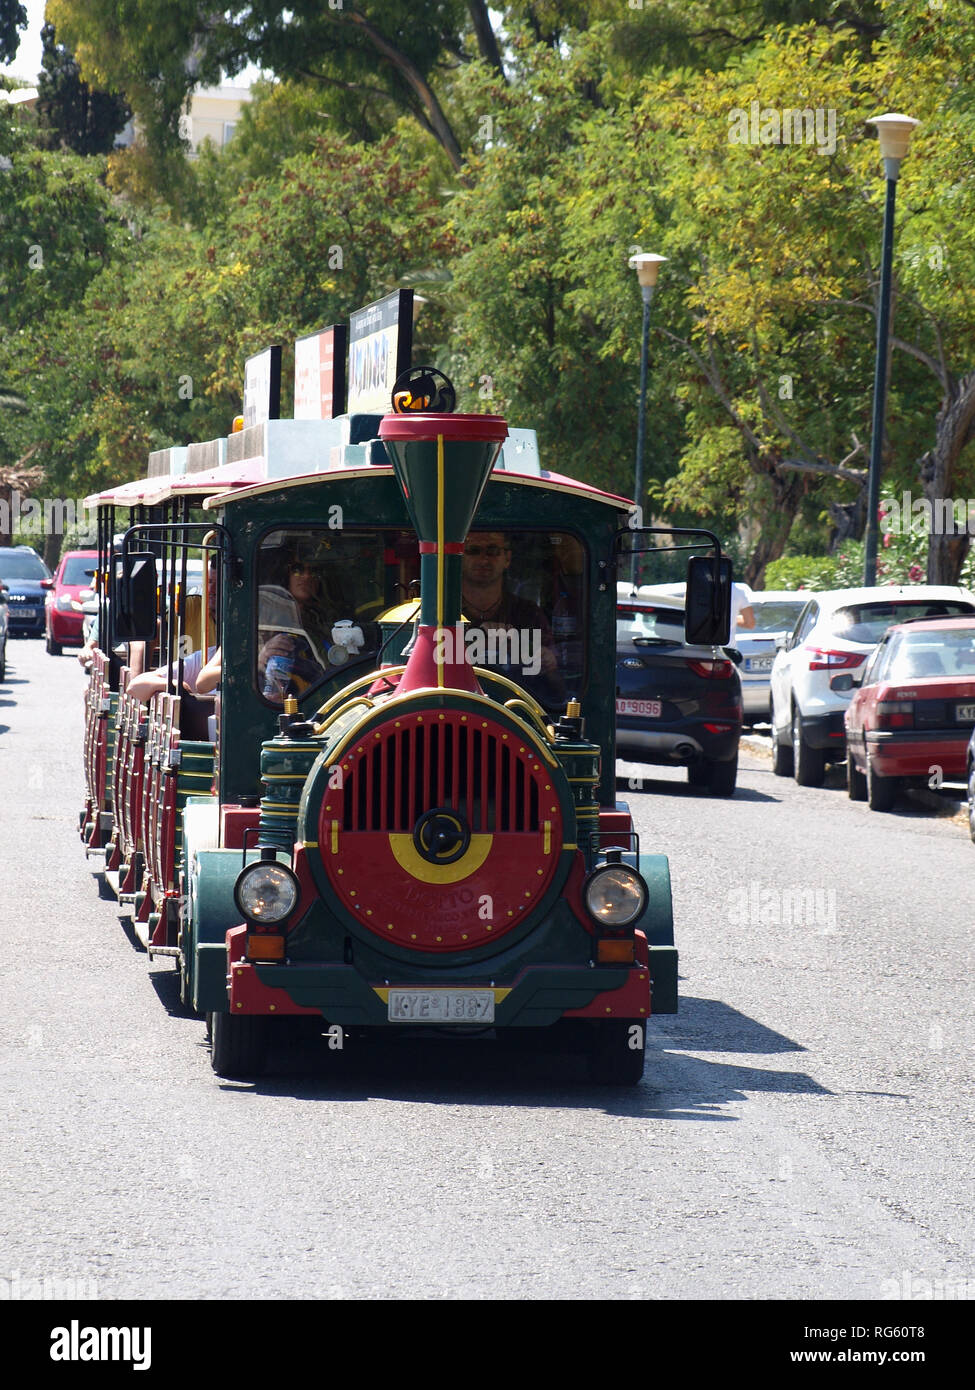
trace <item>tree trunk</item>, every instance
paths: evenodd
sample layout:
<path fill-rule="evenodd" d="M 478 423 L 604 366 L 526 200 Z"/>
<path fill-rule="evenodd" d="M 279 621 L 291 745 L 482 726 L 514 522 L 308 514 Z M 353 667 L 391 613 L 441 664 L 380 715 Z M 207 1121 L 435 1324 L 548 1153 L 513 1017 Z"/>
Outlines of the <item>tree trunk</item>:
<path fill-rule="evenodd" d="M 489 17 L 487 0 L 468 0 L 468 7 L 476 36 L 481 57 L 495 68 L 503 80 L 507 80 L 498 43 Z"/>
<path fill-rule="evenodd" d="M 782 556 L 797 513 L 806 489 L 806 480 L 800 472 L 790 471 L 783 474 L 776 469 L 774 462 L 769 461 L 765 475 L 772 490 L 772 502 L 744 573 L 744 581 L 752 588 L 761 587 L 767 565 Z"/>
<path fill-rule="evenodd" d="M 975 435 L 975 370 L 949 385 L 937 418 L 935 445 L 918 460 L 919 475 L 932 515 L 927 564 L 927 581 L 932 584 L 956 585 L 970 545 L 966 518 L 957 520 L 953 507 L 956 466 L 965 447 Z"/>

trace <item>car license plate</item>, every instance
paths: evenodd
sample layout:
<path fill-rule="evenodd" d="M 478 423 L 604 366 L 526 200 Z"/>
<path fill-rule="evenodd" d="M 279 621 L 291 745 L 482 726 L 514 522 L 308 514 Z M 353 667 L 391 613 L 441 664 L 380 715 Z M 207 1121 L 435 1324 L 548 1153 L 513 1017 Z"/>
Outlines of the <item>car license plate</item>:
<path fill-rule="evenodd" d="M 27 619 L 34 619 L 37 615 L 37 609 L 30 607 L 17 610 L 12 610 L 17 616 Z"/>
<path fill-rule="evenodd" d="M 749 673 L 755 673 L 759 672 L 764 673 L 771 671 L 774 660 L 774 654 L 767 654 L 758 656 L 746 657 L 744 661 L 744 670 Z"/>
<path fill-rule="evenodd" d="M 958 704 L 956 707 L 956 720 L 963 722 L 975 722 L 975 704 Z"/>
<path fill-rule="evenodd" d="M 655 700 L 617 699 L 616 704 L 616 711 L 618 715 L 640 716 L 654 718 L 660 717 L 662 710 L 662 702 Z"/>
<path fill-rule="evenodd" d="M 495 1001 L 493 990 L 391 990 L 388 996 L 388 1018 L 389 1022 L 472 1023 L 489 1023 L 494 1021 Z"/>

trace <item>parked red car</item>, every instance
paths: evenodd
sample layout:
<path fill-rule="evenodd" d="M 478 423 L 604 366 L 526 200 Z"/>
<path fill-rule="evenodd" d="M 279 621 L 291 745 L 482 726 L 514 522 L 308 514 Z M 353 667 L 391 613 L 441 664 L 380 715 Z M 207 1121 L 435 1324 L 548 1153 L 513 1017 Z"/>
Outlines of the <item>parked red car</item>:
<path fill-rule="evenodd" d="M 60 655 L 63 646 L 83 646 L 82 628 L 84 617 L 80 596 L 82 591 L 91 589 L 98 556 L 97 550 L 70 551 L 63 555 L 52 579 L 44 582 L 44 587 L 50 590 L 46 605 L 45 623 L 46 631 L 46 651 L 52 655 Z"/>
<path fill-rule="evenodd" d="M 839 674 L 830 683 L 833 690 L 848 690 L 858 685 L 846 714 L 848 796 L 855 800 L 867 799 L 872 810 L 890 810 L 902 785 L 912 783 L 928 785 L 932 778 L 965 781 L 967 747 L 975 725 L 975 620 L 964 617 L 903 623 L 890 628 L 866 664 L 861 681 L 852 673 Z"/>

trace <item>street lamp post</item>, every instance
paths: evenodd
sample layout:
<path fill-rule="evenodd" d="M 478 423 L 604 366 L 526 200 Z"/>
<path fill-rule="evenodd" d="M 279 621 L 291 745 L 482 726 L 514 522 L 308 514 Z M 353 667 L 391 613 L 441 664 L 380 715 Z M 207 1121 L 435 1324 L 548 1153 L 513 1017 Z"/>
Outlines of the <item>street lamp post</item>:
<path fill-rule="evenodd" d="M 637 506 L 642 508 L 643 467 L 645 440 L 645 423 L 649 322 L 650 306 L 660 267 L 668 258 L 652 253 L 642 253 L 629 258 L 629 267 L 637 271 L 643 303 L 640 385 L 635 472 L 635 486 L 634 499 Z M 635 553 L 631 559 L 631 583 L 636 587 L 638 574 L 638 557 Z"/>
<path fill-rule="evenodd" d="M 913 130 L 919 123 L 916 119 L 897 113 L 889 113 L 867 121 L 877 128 L 886 181 L 886 194 L 882 248 L 880 295 L 878 314 L 871 448 L 868 479 L 868 503 L 864 558 L 864 587 L 873 587 L 876 583 L 876 575 L 879 521 L 878 517 L 881 461 L 884 429 L 887 377 L 887 363 L 891 310 L 892 257 L 896 188 L 901 162 L 907 152 Z"/>

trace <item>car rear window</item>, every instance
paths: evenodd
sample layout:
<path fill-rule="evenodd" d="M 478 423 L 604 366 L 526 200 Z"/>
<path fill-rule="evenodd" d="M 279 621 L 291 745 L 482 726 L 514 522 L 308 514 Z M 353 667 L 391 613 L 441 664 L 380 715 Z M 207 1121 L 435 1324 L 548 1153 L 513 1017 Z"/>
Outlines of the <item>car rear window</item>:
<path fill-rule="evenodd" d="M 897 682 L 902 682 L 932 676 L 975 675 L 975 625 L 942 633 L 922 632 L 898 634 L 892 641 L 892 647 L 884 679 Z"/>
<path fill-rule="evenodd" d="M 0 580 L 38 580 L 51 577 L 47 567 L 38 555 L 34 551 L 17 553 L 0 556 Z"/>
<path fill-rule="evenodd" d="M 795 602 L 784 601 L 754 602 L 752 606 L 755 617 L 755 626 L 752 632 L 758 634 L 792 630 L 807 600 L 804 598 Z M 738 636 L 745 635 L 744 629 Z"/>
<path fill-rule="evenodd" d="M 843 640 L 872 644 L 879 642 L 889 627 L 902 622 L 923 618 L 936 619 L 964 616 L 975 613 L 971 604 L 962 601 L 940 600 L 888 600 L 862 603 L 842 607 L 832 614 L 829 625 L 832 635 Z"/>
<path fill-rule="evenodd" d="M 617 642 L 636 641 L 642 638 L 657 638 L 670 641 L 684 641 L 684 610 L 662 608 L 617 609 Z"/>
<path fill-rule="evenodd" d="M 73 586 L 90 586 L 97 560 L 96 556 L 86 557 L 74 556 L 66 559 L 61 577 L 61 583 Z"/>

